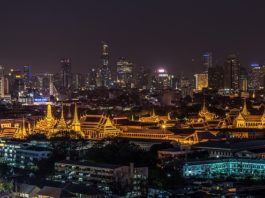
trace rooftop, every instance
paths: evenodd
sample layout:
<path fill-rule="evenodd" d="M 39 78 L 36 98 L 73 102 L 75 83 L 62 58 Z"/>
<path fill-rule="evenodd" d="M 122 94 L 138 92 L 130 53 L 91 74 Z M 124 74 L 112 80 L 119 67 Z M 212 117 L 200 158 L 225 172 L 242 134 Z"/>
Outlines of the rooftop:
<path fill-rule="evenodd" d="M 63 160 L 65 161 L 56 162 L 56 164 L 64 164 L 73 165 L 82 166 L 95 167 L 109 169 L 115 169 L 123 166 L 123 165 L 107 164 L 102 163 L 88 162 L 90 161 L 79 162 L 68 160 Z"/>

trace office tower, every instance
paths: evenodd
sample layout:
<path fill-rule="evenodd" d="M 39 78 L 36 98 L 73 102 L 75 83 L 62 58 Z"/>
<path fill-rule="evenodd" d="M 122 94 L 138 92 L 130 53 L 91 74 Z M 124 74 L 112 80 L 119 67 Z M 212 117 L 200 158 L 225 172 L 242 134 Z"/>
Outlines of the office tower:
<path fill-rule="evenodd" d="M 32 67 L 28 65 L 24 66 L 23 65 L 23 70 L 24 82 L 27 84 L 31 81 L 32 77 Z"/>
<path fill-rule="evenodd" d="M 204 71 L 208 71 L 210 67 L 211 69 L 212 65 L 212 53 L 210 52 L 206 52 L 208 53 L 204 53 L 202 59 L 203 63 L 203 67 Z"/>
<path fill-rule="evenodd" d="M 150 88 L 151 80 L 151 75 L 152 77 L 151 73 L 152 73 L 150 69 L 148 68 L 146 68 L 142 66 L 138 66 L 138 67 L 134 69 L 134 75 L 135 87 L 141 89 L 145 89 Z"/>
<path fill-rule="evenodd" d="M 62 88 L 67 89 L 71 87 L 72 85 L 72 78 L 71 63 L 71 59 L 69 58 L 63 58 L 60 60 L 61 68 L 61 79 L 62 85 L 61 83 Z"/>
<path fill-rule="evenodd" d="M 206 72 L 197 74 L 194 75 L 195 79 L 195 88 L 197 91 L 201 91 L 205 88 L 208 88 L 208 73 Z"/>
<path fill-rule="evenodd" d="M 208 86 L 211 90 L 212 89 L 216 90 L 223 89 L 224 85 L 224 74 L 223 67 L 221 66 L 213 66 L 215 67 L 210 67 L 208 70 Z"/>
<path fill-rule="evenodd" d="M 101 75 L 101 86 L 108 87 L 110 87 L 111 81 L 111 71 L 109 65 L 109 46 L 104 42 L 102 42 L 102 56 L 101 54 L 102 65 L 100 73 Z"/>
<path fill-rule="evenodd" d="M 86 74 L 77 73 L 73 75 L 73 88 L 76 89 L 80 89 L 85 88 L 86 80 Z"/>
<path fill-rule="evenodd" d="M 0 66 L 0 98 L 4 98 L 5 94 L 5 80 L 4 71 L 4 67 L 2 66 Z"/>
<path fill-rule="evenodd" d="M 226 63 L 225 61 L 224 70 L 224 88 L 229 90 L 238 91 L 239 89 L 239 84 L 240 66 L 240 62 L 237 56 L 235 55 L 232 55 L 228 56 Z"/>
<path fill-rule="evenodd" d="M 19 70 L 11 69 L 9 75 L 10 88 L 11 96 L 14 98 L 18 98 L 18 97 L 23 95 L 24 91 L 24 80 L 23 75 L 24 77 L 24 72 L 21 70 Z"/>
<path fill-rule="evenodd" d="M 249 88 L 253 90 L 257 90 L 264 89 L 265 77 L 265 65 L 253 64 L 252 63 L 250 67 L 249 80 L 249 85 L 248 83 Z"/>
<path fill-rule="evenodd" d="M 248 73 L 246 69 L 247 68 L 241 67 L 240 67 L 239 82 L 239 90 L 245 92 L 247 91 L 248 87 Z"/>
<path fill-rule="evenodd" d="M 88 87 L 93 89 L 97 87 L 97 83 L 98 71 L 94 68 L 93 68 L 89 70 L 88 75 Z"/>
<path fill-rule="evenodd" d="M 128 60 L 127 59 L 123 57 L 124 58 L 120 58 L 117 62 L 117 83 L 122 87 L 132 88 L 134 86 L 133 77 L 133 63 Z"/>
<path fill-rule="evenodd" d="M 166 69 L 162 68 L 160 68 L 156 70 L 155 71 L 152 81 L 152 87 L 156 89 L 165 89 L 171 87 L 171 76 Z"/>

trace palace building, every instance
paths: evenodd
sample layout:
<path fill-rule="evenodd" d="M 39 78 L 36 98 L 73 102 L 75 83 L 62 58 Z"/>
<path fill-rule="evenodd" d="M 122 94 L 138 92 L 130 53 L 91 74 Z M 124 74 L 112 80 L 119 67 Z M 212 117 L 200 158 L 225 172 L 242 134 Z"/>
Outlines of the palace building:
<path fill-rule="evenodd" d="M 85 115 L 80 118 L 81 125 L 81 129 L 87 139 L 100 139 L 108 137 L 114 137 L 119 136 L 120 133 L 122 133 L 122 131 L 114 126 L 110 119 L 107 115 Z"/>
<path fill-rule="evenodd" d="M 240 112 L 239 113 L 235 119 L 233 124 L 234 128 L 256 128 L 261 129 L 265 128 L 265 110 L 264 113 L 261 115 L 254 115 L 250 114 L 250 113 L 247 108 L 246 101 L 245 99 L 242 111 Z"/>

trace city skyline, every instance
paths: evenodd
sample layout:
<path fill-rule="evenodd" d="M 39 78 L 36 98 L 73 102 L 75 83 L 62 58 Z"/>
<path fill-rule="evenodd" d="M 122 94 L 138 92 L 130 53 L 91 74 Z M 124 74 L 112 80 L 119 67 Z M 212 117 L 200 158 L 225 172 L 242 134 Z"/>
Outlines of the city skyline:
<path fill-rule="evenodd" d="M 69 1 L 47 1 L 39 3 L 30 0 L 26 2 L 15 1 L 2 3 L 0 24 L 2 28 L 0 35 L 1 46 L 0 51 L 0 64 L 8 68 L 24 65 L 32 65 L 33 72 L 58 72 L 60 68 L 60 58 L 65 57 L 70 57 L 72 61 L 72 70 L 79 72 L 87 72 L 89 68 L 100 66 L 101 42 L 104 41 L 108 43 L 110 52 L 110 65 L 115 65 L 119 57 L 126 57 L 137 65 L 152 68 L 164 66 L 173 73 L 183 73 L 187 75 L 203 71 L 202 54 L 210 51 L 213 55 L 213 63 L 224 64 L 227 56 L 232 53 L 238 53 L 242 67 L 254 63 L 263 64 L 265 59 L 263 53 L 265 47 L 263 37 L 265 29 L 262 25 L 264 2 L 259 0 L 249 2 L 235 1 L 223 1 L 218 3 L 205 0 L 200 2 L 188 1 L 182 2 L 170 1 L 166 4 L 161 1 L 147 1 L 143 2 L 137 1 L 130 2 L 118 1 L 80 1 L 74 3 Z"/>

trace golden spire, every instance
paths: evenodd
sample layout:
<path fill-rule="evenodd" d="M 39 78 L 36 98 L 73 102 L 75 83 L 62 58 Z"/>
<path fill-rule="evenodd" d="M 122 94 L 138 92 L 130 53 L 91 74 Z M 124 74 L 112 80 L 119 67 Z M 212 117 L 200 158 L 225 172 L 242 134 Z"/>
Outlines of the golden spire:
<path fill-rule="evenodd" d="M 255 99 L 256 96 L 255 91 L 255 89 L 252 94 L 252 98 Z"/>
<path fill-rule="evenodd" d="M 61 112 L 61 116 L 59 122 L 58 120 L 57 128 L 63 130 L 61 129 L 66 129 L 67 127 L 64 117 L 63 105 L 62 103 Z"/>
<path fill-rule="evenodd" d="M 51 103 L 49 102 L 47 106 L 47 110 L 46 119 L 49 120 L 53 120 L 54 119 L 52 113 Z"/>
<path fill-rule="evenodd" d="M 246 103 L 246 98 L 244 98 L 244 103 L 243 108 L 241 112 L 243 115 L 248 115 L 249 114 Z"/>
<path fill-rule="evenodd" d="M 19 130 L 17 136 L 16 134 L 17 138 L 21 139 L 24 139 L 25 138 L 27 134 L 26 135 L 25 121 L 23 116 L 22 125 L 22 126 Z"/>
<path fill-rule="evenodd" d="M 152 116 L 155 117 L 156 116 L 154 108 L 152 110 Z"/>
<path fill-rule="evenodd" d="M 168 120 L 171 120 L 171 115 L 170 117 L 171 113 L 172 112 L 168 112 L 167 117 Z"/>
<path fill-rule="evenodd" d="M 78 116 L 77 104 L 75 103 L 74 117 L 73 120 L 71 128 L 73 131 L 81 131 L 80 122 Z"/>
<path fill-rule="evenodd" d="M 134 116 L 134 114 L 132 114 L 131 119 L 131 121 L 135 121 Z"/>
<path fill-rule="evenodd" d="M 206 102 L 205 103 L 205 99 L 204 97 L 203 104 L 202 111 L 205 112 L 207 111 Z"/>

